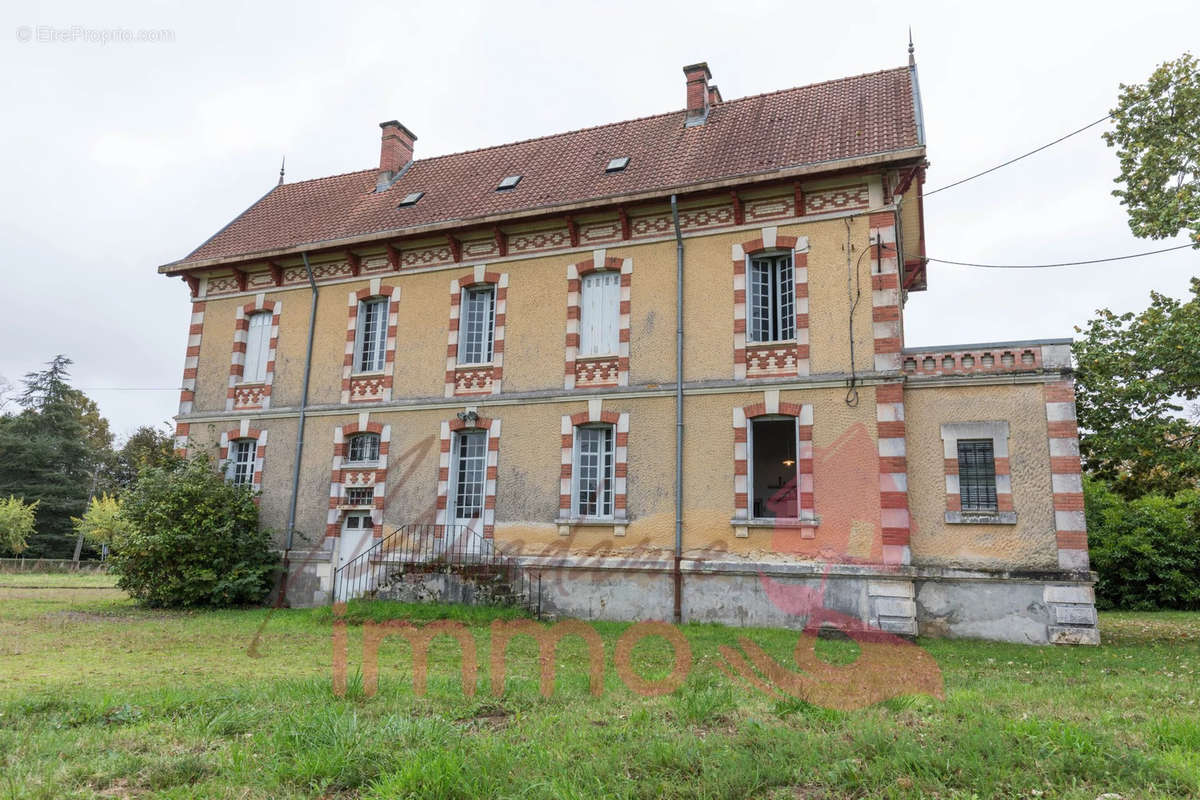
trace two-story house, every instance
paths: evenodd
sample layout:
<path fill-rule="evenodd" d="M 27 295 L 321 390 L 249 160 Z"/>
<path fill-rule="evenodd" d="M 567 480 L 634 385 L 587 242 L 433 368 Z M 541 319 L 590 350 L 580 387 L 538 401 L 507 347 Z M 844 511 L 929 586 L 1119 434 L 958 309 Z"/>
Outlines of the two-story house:
<path fill-rule="evenodd" d="M 559 613 L 591 618 L 680 620 L 800 626 L 815 603 L 889 631 L 1039 642 L 1097 642 L 1067 339 L 904 348 L 903 313 L 910 294 L 926 289 L 923 203 L 926 150 L 916 66 L 724 101 L 704 63 L 684 67 L 686 109 L 443 157 L 415 159 L 416 135 L 397 121 L 383 123 L 379 168 L 277 186 L 185 258 L 159 268 L 191 288 L 192 315 L 177 432 L 180 451 L 210 451 L 232 480 L 260 490 L 261 515 L 289 556 L 292 604 L 328 602 L 335 570 L 403 526 L 424 523 L 511 554 L 543 577 L 544 604 Z"/>

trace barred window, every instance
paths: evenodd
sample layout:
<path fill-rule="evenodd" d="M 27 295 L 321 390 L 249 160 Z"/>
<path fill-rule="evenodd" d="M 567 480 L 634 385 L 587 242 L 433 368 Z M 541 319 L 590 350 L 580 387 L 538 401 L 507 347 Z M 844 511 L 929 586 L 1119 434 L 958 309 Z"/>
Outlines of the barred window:
<path fill-rule="evenodd" d="M 493 354 L 495 314 L 495 290 L 492 285 L 467 288 L 464 293 L 461 314 L 458 353 L 459 364 L 478 364 L 492 362 Z"/>
<path fill-rule="evenodd" d="M 796 335 L 794 272 L 791 255 L 778 255 L 751 259 L 749 294 L 750 320 L 749 340 L 753 342 L 768 342 L 794 339 Z"/>
<path fill-rule="evenodd" d="M 358 310 L 355 349 L 355 367 L 357 372 L 370 372 L 384 370 L 388 324 L 388 301 L 384 297 L 360 301 Z"/>
<path fill-rule="evenodd" d="M 252 485 L 255 461 L 256 440 L 249 438 L 240 438 L 229 442 L 229 457 L 226 467 L 226 479 L 235 486 L 247 486 Z"/>
<path fill-rule="evenodd" d="M 374 487 L 352 487 L 346 489 L 345 496 L 346 504 L 352 506 L 372 506 L 374 499 Z"/>
<path fill-rule="evenodd" d="M 456 520 L 467 520 L 482 516 L 484 501 L 486 474 L 487 433 L 483 431 L 461 431 L 456 434 L 455 449 L 454 516 Z"/>
<path fill-rule="evenodd" d="M 248 328 L 242 381 L 249 383 L 262 383 L 266 379 L 273 315 L 271 311 L 252 313 L 248 319 Z"/>
<path fill-rule="evenodd" d="M 378 434 L 368 433 L 354 435 L 350 437 L 347 450 L 347 461 L 353 463 L 364 463 L 375 462 L 379 460 L 380 440 Z"/>
<path fill-rule="evenodd" d="M 576 481 L 574 514 L 578 517 L 608 518 L 613 516 L 614 452 L 614 431 L 611 425 L 598 426 L 586 426 L 577 428 L 575 438 L 575 462 L 573 472 Z"/>
<path fill-rule="evenodd" d="M 997 511 L 995 468 L 993 444 L 992 439 L 959 439 L 957 443 L 958 465 L 958 476 L 962 511 Z"/>

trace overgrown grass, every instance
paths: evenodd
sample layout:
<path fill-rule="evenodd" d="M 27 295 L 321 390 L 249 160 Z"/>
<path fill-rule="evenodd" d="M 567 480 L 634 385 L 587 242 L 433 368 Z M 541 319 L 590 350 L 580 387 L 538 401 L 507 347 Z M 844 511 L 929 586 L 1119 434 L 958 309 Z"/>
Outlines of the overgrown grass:
<path fill-rule="evenodd" d="M 141 610 L 115 591 L 0 589 L 0 798 L 236 798 L 634 798 L 1035 797 L 1094 798 L 1107 791 L 1128 797 L 1200 797 L 1200 614 L 1115 614 L 1102 616 L 1103 647 L 1044 648 L 961 641 L 921 640 L 942 669 L 947 699 L 903 695 L 860 711 L 839 711 L 765 694 L 731 680 L 718 669 L 718 647 L 748 636 L 779 662 L 790 665 L 797 634 L 785 631 L 685 625 L 694 665 L 680 690 L 650 699 L 627 690 L 612 663 L 614 644 L 627 625 L 596 623 L 607 652 L 602 695 L 590 694 L 585 645 L 574 637 L 559 644 L 554 695 L 540 695 L 537 644 L 521 636 L 510 643 L 504 695 L 493 695 L 488 677 L 489 624 L 510 612 L 354 603 L 346 616 L 358 623 L 404 614 L 417 621 L 446 616 L 461 620 L 475 637 L 480 664 L 474 697 L 461 692 L 458 647 L 442 636 L 430 648 L 428 694 L 413 694 L 409 646 L 398 636 L 381 643 L 379 694 L 365 698 L 359 675 L 362 627 L 349 627 L 350 678 L 345 699 L 332 695 L 330 610 L 171 612 Z M 674 662 L 666 641 L 647 639 L 633 650 L 634 667 L 647 678 L 665 676 Z M 821 641 L 817 655 L 839 665 L 858 656 L 851 642 Z"/>

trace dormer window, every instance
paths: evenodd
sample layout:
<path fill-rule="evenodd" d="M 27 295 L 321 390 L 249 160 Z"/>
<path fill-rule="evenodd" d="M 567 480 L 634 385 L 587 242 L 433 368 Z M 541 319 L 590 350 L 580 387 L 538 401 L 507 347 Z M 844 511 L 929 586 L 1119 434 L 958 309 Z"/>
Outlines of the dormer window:
<path fill-rule="evenodd" d="M 423 191 L 419 192 L 414 192 L 405 196 L 403 200 L 399 203 L 398 207 L 401 208 L 413 206 L 423 197 L 424 193 Z"/>
<path fill-rule="evenodd" d="M 522 177 L 521 175 L 512 175 L 504 178 L 497 187 L 496 191 L 509 191 L 515 188 L 520 181 Z"/>
<path fill-rule="evenodd" d="M 612 173 L 624 171 L 630 161 L 630 157 L 618 157 L 610 160 L 606 167 L 606 173 Z"/>

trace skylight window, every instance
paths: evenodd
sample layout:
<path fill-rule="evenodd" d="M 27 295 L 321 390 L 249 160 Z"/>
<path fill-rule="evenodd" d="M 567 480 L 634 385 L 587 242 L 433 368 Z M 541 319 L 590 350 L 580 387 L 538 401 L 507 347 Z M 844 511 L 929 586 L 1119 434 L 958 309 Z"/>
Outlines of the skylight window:
<path fill-rule="evenodd" d="M 496 191 L 509 191 L 516 187 L 522 177 L 521 175 L 512 175 L 504 178 L 497 187 Z"/>
<path fill-rule="evenodd" d="M 614 158 L 609 161 L 606 168 L 606 173 L 622 172 L 628 166 L 630 159 L 629 157 L 617 157 L 619 158 Z"/>
<path fill-rule="evenodd" d="M 407 207 L 415 205 L 423 196 L 425 192 L 414 192 L 405 196 L 403 200 L 400 202 L 398 207 Z"/>

